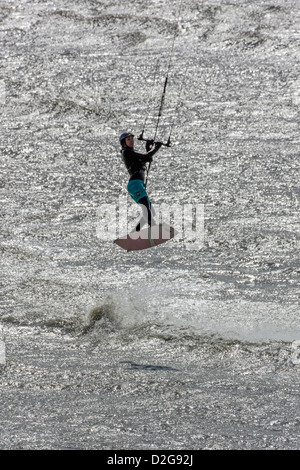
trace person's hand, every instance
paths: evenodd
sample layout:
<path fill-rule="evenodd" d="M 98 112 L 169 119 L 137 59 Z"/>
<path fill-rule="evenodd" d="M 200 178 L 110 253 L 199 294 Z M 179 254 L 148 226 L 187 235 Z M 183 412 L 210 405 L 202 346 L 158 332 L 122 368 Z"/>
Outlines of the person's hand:
<path fill-rule="evenodd" d="M 152 139 L 148 139 L 146 142 L 146 151 L 149 152 L 147 151 L 151 150 L 152 147 L 154 143 L 154 140 Z"/>
<path fill-rule="evenodd" d="M 162 142 L 155 142 L 154 145 L 155 143 L 155 147 L 157 150 L 164 144 Z"/>

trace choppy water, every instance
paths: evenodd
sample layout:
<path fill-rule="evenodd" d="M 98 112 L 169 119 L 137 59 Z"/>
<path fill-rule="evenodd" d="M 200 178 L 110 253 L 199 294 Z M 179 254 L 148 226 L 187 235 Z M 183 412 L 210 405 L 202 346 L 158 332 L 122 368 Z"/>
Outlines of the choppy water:
<path fill-rule="evenodd" d="M 179 239 L 143 252 L 127 253 L 97 236 L 97 209 L 104 203 L 117 203 L 119 196 L 126 196 L 127 175 L 119 159 L 118 135 L 127 128 L 138 134 L 150 109 L 146 129 L 149 136 L 153 131 L 177 19 L 179 1 L 19 1 L 0 0 L 1 67 L 0 84 L 1 129 L 1 173 L 2 283 L 0 350 L 1 405 L 0 410 L 0 448 L 6 449 L 298 449 L 300 436 L 299 391 L 300 343 L 299 299 L 299 0 L 182 2 L 181 20 L 175 47 L 159 138 L 165 139 L 174 120 L 171 148 L 162 148 L 152 165 L 148 187 L 153 203 L 203 203 L 205 244 L 202 250 L 191 250 Z M 160 76 L 154 88 L 152 79 L 159 58 Z M 185 86 L 180 96 L 178 91 L 185 76 Z"/>

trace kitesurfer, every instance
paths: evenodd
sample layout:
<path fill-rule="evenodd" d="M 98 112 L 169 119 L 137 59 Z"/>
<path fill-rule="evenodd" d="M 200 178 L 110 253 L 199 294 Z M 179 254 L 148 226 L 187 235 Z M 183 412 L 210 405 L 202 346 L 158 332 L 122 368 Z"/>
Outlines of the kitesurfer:
<path fill-rule="evenodd" d="M 159 150 L 162 144 L 161 142 L 155 142 L 152 140 L 146 140 L 146 154 L 139 153 L 134 150 L 134 133 L 126 132 L 121 134 L 119 139 L 122 148 L 121 152 L 123 160 L 130 176 L 127 188 L 128 191 L 133 200 L 141 206 L 143 212 L 143 216 L 135 228 L 136 231 L 140 231 L 141 228 L 147 221 L 150 226 L 155 224 L 153 210 L 151 207 L 151 202 L 147 194 L 145 180 L 146 164 L 147 162 L 151 163 L 153 155 Z"/>

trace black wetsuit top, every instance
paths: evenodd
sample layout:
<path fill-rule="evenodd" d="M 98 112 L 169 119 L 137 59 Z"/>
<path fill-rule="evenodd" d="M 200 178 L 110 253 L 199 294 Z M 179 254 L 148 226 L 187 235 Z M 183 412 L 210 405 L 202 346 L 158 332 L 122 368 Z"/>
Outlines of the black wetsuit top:
<path fill-rule="evenodd" d="M 128 171 L 130 175 L 130 180 L 138 179 L 144 181 L 145 177 L 146 165 L 147 162 L 152 162 L 152 156 L 157 152 L 159 148 L 155 146 L 152 150 L 144 154 L 139 153 L 132 149 L 126 146 L 121 152 L 123 160 Z"/>

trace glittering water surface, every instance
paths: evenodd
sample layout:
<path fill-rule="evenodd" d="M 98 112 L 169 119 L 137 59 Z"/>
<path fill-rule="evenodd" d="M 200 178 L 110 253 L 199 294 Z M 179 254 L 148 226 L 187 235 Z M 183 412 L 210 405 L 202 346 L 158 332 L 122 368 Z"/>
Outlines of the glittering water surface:
<path fill-rule="evenodd" d="M 2 274 L 0 382 L 1 386 L 0 445 L 1 449 L 299 449 L 299 377 L 300 355 L 299 289 L 299 1 L 197 1 L 183 0 L 163 113 L 158 138 L 165 141 L 172 125 L 172 147 L 160 149 L 152 164 L 148 187 L 153 204 L 204 204 L 204 248 L 194 251 L 181 238 L 144 252 L 128 253 L 97 236 L 99 207 L 104 203 L 117 204 L 120 196 L 126 197 L 127 175 L 119 157 L 118 136 L 124 129 L 139 133 L 147 116 L 146 135 L 153 135 L 173 38 L 177 25 L 179 1 L 78 1 L 0 0 L 1 71 L 0 80 L 1 132 L 1 182 Z M 157 62 L 160 70 L 154 83 Z"/>

